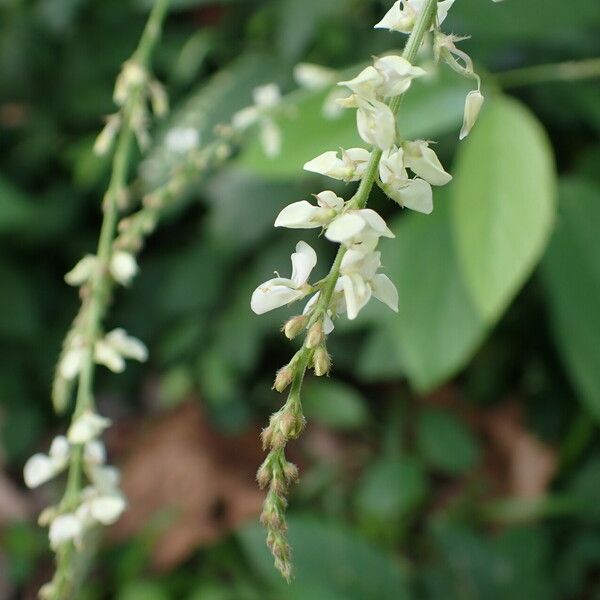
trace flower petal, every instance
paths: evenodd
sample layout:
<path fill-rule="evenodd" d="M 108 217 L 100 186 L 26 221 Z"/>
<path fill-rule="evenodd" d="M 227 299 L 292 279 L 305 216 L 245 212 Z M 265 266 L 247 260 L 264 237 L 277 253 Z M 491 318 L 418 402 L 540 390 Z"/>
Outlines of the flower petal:
<path fill-rule="evenodd" d="M 296 246 L 296 252 L 291 255 L 292 267 L 292 275 L 291 279 L 294 283 L 296 288 L 298 288 L 306 283 L 317 262 L 317 257 L 316 253 L 312 247 L 301 240 Z"/>
<path fill-rule="evenodd" d="M 384 219 L 375 211 L 371 209 L 362 209 L 357 211 L 359 216 L 363 219 L 374 232 L 383 237 L 394 238 L 395 236 L 391 230 L 387 226 Z"/>
<path fill-rule="evenodd" d="M 48 456 L 42 453 L 37 453 L 30 457 L 25 464 L 23 475 L 26 486 L 30 488 L 36 488 L 54 477 L 56 473 L 54 461 Z"/>
<path fill-rule="evenodd" d="M 433 203 L 432 190 L 430 184 L 419 178 L 410 180 L 406 186 L 395 189 L 385 189 L 391 198 L 397 202 L 403 207 L 408 208 L 426 214 L 430 214 L 433 209 Z"/>
<path fill-rule="evenodd" d="M 299 228 L 315 228 L 321 225 L 311 220 L 319 209 L 305 200 L 292 203 L 287 206 L 280 212 L 275 221 L 274 227 Z"/>
<path fill-rule="evenodd" d="M 371 281 L 374 297 L 389 306 L 393 311 L 398 312 L 398 292 L 393 282 L 384 274 L 375 274 Z"/>
<path fill-rule="evenodd" d="M 251 308 L 255 314 L 263 314 L 269 311 L 283 306 L 303 297 L 304 293 L 294 288 L 294 281 L 277 278 L 266 282 L 262 284 L 253 292 L 251 300 Z M 281 285 L 274 282 L 287 281 L 288 285 Z"/>
<path fill-rule="evenodd" d="M 365 228 L 366 224 L 365 220 L 355 213 L 349 213 L 343 214 L 334 219 L 327 228 L 324 236 L 331 241 L 341 243 L 349 240 L 359 233 Z"/>

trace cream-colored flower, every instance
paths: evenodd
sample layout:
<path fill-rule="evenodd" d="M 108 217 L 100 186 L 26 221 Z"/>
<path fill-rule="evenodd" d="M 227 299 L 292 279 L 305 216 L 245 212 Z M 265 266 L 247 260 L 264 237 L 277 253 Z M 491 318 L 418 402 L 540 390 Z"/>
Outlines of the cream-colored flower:
<path fill-rule="evenodd" d="M 484 102 L 484 98 L 479 90 L 473 90 L 467 94 L 465 104 L 463 125 L 460 132 L 459 139 L 461 140 L 468 136 L 472 128 L 476 122 Z"/>
<path fill-rule="evenodd" d="M 320 193 L 315 196 L 318 206 L 315 206 L 306 201 L 301 201 L 293 203 L 285 207 L 279 214 L 275 222 L 275 227 L 282 227 L 298 229 L 306 229 L 326 226 L 334 219 L 344 206 L 344 200 L 331 191 L 327 190 Z"/>
<path fill-rule="evenodd" d="M 251 302 L 251 308 L 257 314 L 262 314 L 300 299 L 304 297 L 310 291 L 310 287 L 307 283 L 311 273 L 317 262 L 316 252 L 305 242 L 301 241 L 296 245 L 296 252 L 292 254 L 291 259 L 293 268 L 291 279 L 279 277 L 266 281 L 257 288 L 252 295 Z"/>
<path fill-rule="evenodd" d="M 325 175 L 332 178 L 348 182 L 357 181 L 361 179 L 369 162 L 371 154 L 368 150 L 361 148 L 351 148 L 347 150 L 341 149 L 341 158 L 338 157 L 338 153 L 334 151 L 329 151 L 322 154 L 307 162 L 304 166 L 304 170 Z"/>

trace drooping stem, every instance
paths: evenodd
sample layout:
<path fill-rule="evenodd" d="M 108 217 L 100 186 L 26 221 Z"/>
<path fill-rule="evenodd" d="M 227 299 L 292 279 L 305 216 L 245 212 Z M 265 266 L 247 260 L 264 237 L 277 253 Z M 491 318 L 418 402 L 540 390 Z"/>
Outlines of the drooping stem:
<path fill-rule="evenodd" d="M 83 305 L 80 313 L 83 351 L 82 365 L 79 375 L 73 420 L 94 406 L 93 382 L 95 369 L 94 346 L 101 332 L 103 320 L 109 305 L 113 283 L 109 273 L 109 269 L 120 204 L 126 192 L 131 153 L 135 135 L 135 117 L 145 99 L 144 80 L 131 86 L 122 108 L 122 122 L 112 163 L 111 177 L 103 202 L 103 218 L 96 255 L 96 266 L 88 284 L 82 292 Z M 152 9 L 137 48 L 130 60 L 144 73 L 148 68 L 151 56 L 159 38 L 170 0 L 157 0 Z M 53 588 L 53 599 L 67 600 L 75 594 L 77 583 L 73 562 L 75 553 L 72 544 L 68 544 L 57 554 L 57 568 Z M 66 490 L 60 505 L 61 510 L 71 511 L 76 508 L 82 484 L 82 462 L 83 446 L 75 446 L 71 455 Z"/>
<path fill-rule="evenodd" d="M 267 542 L 275 558 L 275 565 L 288 582 L 292 575 L 291 552 L 286 536 L 287 527 L 285 517 L 287 487 L 297 478 L 297 469 L 285 459 L 285 446 L 288 440 L 296 438 L 301 431 L 297 424 L 305 422 L 301 412 L 301 387 L 306 372 L 316 351 L 311 339 L 313 327 L 322 327 L 325 316 L 330 307 L 346 249 L 342 243 L 327 276 L 319 283 L 319 297 L 307 324 L 308 332 L 301 348 L 284 369 L 289 369 L 289 382 L 291 387 L 287 400 L 283 408 L 272 416 L 268 427 L 263 431 L 263 442 L 270 451 L 256 476 L 262 488 L 269 485 L 261 519 L 267 530 Z M 425 35 L 433 23 L 437 10 L 437 0 L 427 0 L 415 23 L 402 55 L 410 64 L 414 62 Z M 348 201 L 346 210 L 365 208 L 377 176 L 382 150 L 374 148 L 368 164 L 355 195 Z M 392 98 L 388 106 L 396 118 L 402 99 L 401 95 Z M 293 427 L 288 427 L 287 423 L 294 423 Z"/>

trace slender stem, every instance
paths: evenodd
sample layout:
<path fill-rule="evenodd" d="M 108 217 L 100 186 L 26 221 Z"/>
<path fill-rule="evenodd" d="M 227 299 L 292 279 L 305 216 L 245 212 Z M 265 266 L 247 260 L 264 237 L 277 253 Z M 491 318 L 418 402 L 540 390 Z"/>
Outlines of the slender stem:
<path fill-rule="evenodd" d="M 437 0 L 428 0 L 417 20 L 410 35 L 402 55 L 408 62 L 413 63 L 421 46 L 425 34 L 430 28 L 436 14 Z M 349 202 L 349 207 L 356 209 L 364 208 L 367 203 L 377 176 L 378 167 L 383 153 L 381 149 L 377 148 L 372 151 L 366 171 L 355 194 Z M 337 279 L 339 275 L 342 259 L 346 251 L 345 246 L 340 245 L 333 264 L 324 281 L 319 301 L 311 319 L 311 323 L 315 322 L 323 315 L 329 307 Z M 402 102 L 403 95 L 393 97 L 389 106 L 395 117 L 398 113 Z"/>
<path fill-rule="evenodd" d="M 600 78 L 600 57 L 579 61 L 572 61 L 540 65 L 516 69 L 498 73 L 495 76 L 500 85 L 505 88 L 524 86 L 557 81 L 569 81 Z"/>

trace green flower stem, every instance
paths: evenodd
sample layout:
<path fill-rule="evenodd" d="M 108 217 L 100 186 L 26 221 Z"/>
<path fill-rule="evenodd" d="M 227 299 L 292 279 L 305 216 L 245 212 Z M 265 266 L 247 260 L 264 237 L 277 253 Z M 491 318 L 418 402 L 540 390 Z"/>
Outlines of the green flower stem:
<path fill-rule="evenodd" d="M 572 81 L 589 79 L 600 78 L 600 57 L 585 60 L 556 63 L 521 68 L 507 71 L 495 74 L 495 77 L 501 87 L 507 88 L 524 86 L 550 82 Z"/>
<path fill-rule="evenodd" d="M 262 487 L 268 480 L 269 486 L 261 519 L 267 530 L 267 542 L 275 558 L 275 566 L 289 583 L 292 574 L 291 553 L 286 537 L 286 528 L 285 514 L 287 486 L 294 480 L 295 474 L 287 478 L 281 476 L 281 465 L 289 465 L 285 458 L 285 446 L 288 440 L 297 437 L 300 432 L 297 428 L 282 441 L 279 437 L 273 439 L 271 430 L 276 423 L 272 417 L 269 427 L 264 431 L 270 434 L 262 437 L 266 441 L 271 441 L 269 453 L 258 473 L 257 477 Z M 320 296 L 307 324 L 308 331 L 302 347 L 295 355 L 287 367 L 292 370 L 290 391 L 285 405 L 274 417 L 291 412 L 303 422 L 301 407 L 301 388 L 305 374 L 312 360 L 315 350 L 308 343 L 311 328 L 321 322 L 329 309 L 346 249 L 345 245 L 340 245 L 333 263 L 327 276 L 319 282 Z M 422 12 L 418 17 L 403 52 L 403 57 L 413 64 L 418 51 L 421 46 L 425 34 L 430 28 L 436 14 L 437 0 L 428 0 Z M 383 153 L 380 149 L 374 149 L 365 173 L 355 194 L 348 203 L 348 209 L 360 209 L 366 206 L 377 176 L 379 164 Z M 400 109 L 402 96 L 392 98 L 389 106 L 395 117 Z"/>
<path fill-rule="evenodd" d="M 84 293 L 82 312 L 85 355 L 79 377 L 73 420 L 94 406 L 93 386 L 95 367 L 93 353 L 94 345 L 101 331 L 101 326 L 109 304 L 112 288 L 112 282 L 108 271 L 118 216 L 120 200 L 126 192 L 131 152 L 135 135 L 133 119 L 144 97 L 143 82 L 131 90 L 123 108 L 123 120 L 113 160 L 111 177 L 103 203 L 104 216 L 97 249 L 98 267 Z M 151 56 L 160 36 L 163 22 L 171 0 L 157 0 L 153 7 L 137 48 L 132 58 L 144 71 L 148 68 Z M 72 561 L 75 549 L 71 543 L 57 554 L 57 567 L 53 589 L 53 598 L 66 600 L 75 596 L 77 584 L 74 567 Z M 73 449 L 65 494 L 61 503 L 61 509 L 68 511 L 76 509 L 83 479 L 82 468 L 83 448 L 79 446 Z"/>

